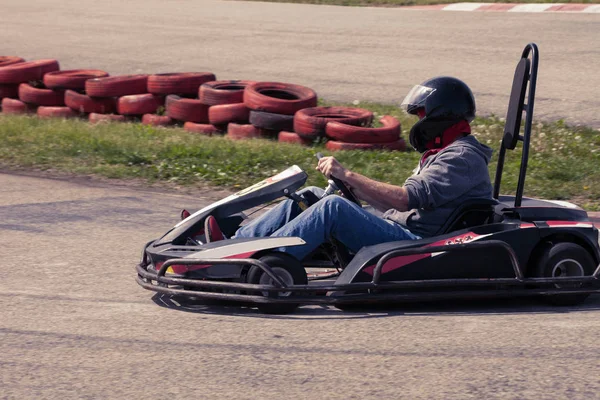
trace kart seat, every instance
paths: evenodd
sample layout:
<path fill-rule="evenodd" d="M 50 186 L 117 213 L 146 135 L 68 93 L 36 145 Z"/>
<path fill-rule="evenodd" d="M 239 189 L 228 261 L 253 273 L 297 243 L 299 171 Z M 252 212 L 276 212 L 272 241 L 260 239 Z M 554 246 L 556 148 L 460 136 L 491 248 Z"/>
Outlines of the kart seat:
<path fill-rule="evenodd" d="M 498 201 L 494 199 L 472 199 L 466 201 L 454 210 L 447 219 L 446 221 L 436 233 L 436 236 L 463 229 L 486 224 L 494 221 L 495 207 L 498 203 Z"/>

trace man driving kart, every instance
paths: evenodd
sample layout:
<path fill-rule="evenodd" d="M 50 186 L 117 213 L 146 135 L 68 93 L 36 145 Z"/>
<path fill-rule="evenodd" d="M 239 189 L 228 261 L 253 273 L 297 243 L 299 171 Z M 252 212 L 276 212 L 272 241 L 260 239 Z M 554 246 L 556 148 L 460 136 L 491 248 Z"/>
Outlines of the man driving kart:
<path fill-rule="evenodd" d="M 322 157 L 315 168 L 328 177 L 336 177 L 349 187 L 357 198 L 370 204 L 376 211 L 369 211 L 341 196 L 328 196 L 321 198 L 325 192 L 321 188 L 310 187 L 300 191 L 300 195 L 309 191 L 321 199 L 303 211 L 294 200 L 285 200 L 260 217 L 237 230 L 235 238 L 277 236 L 302 238 L 307 244 L 281 249 L 300 261 L 322 244 L 334 238 L 349 250 L 355 253 L 363 247 L 391 241 L 414 240 L 435 235 L 454 209 L 469 199 L 492 199 L 492 188 L 487 167 L 492 153 L 490 148 L 478 142 L 476 138 L 470 135 L 470 122 L 475 118 L 475 102 L 472 92 L 465 83 L 453 77 L 435 77 L 413 87 L 402 103 L 402 107 L 410 114 L 418 115 L 419 120 L 412 128 L 409 135 L 410 143 L 417 151 L 424 153 L 412 176 L 406 179 L 402 187 L 377 181 L 347 169 L 333 157 Z"/>

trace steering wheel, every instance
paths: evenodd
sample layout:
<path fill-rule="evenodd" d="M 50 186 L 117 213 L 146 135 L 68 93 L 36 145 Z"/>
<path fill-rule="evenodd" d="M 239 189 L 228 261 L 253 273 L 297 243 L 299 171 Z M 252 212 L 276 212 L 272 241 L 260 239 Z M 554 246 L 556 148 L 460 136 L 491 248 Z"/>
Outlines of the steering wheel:
<path fill-rule="evenodd" d="M 344 182 L 339 179 L 333 176 L 331 176 L 327 179 L 331 179 L 334 182 L 337 187 L 348 200 L 360 206 L 362 206 L 359 200 L 345 184 Z M 323 154 L 319 152 L 315 155 L 319 161 L 323 156 Z"/>

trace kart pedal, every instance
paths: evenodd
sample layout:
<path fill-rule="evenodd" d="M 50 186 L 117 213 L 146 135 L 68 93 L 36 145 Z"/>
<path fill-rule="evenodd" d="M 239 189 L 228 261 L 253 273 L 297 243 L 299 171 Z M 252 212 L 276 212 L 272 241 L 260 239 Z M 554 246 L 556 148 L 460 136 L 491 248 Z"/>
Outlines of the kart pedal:
<path fill-rule="evenodd" d="M 222 232 L 219 226 L 215 217 L 211 215 L 206 218 L 205 223 L 205 228 L 204 230 L 205 234 L 206 242 L 209 243 L 226 239 Z"/>
<path fill-rule="evenodd" d="M 184 209 L 181 210 L 180 216 L 181 220 L 184 220 L 190 216 L 191 214 L 188 210 Z"/>

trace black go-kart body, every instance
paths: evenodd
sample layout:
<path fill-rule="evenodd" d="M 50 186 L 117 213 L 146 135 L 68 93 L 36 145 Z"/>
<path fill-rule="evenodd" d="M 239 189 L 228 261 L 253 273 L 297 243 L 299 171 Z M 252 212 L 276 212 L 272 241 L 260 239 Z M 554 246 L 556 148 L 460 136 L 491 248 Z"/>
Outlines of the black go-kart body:
<path fill-rule="evenodd" d="M 213 215 L 226 236 L 231 237 L 246 218 L 242 212 L 283 197 L 299 200 L 296 190 L 304 185 L 308 175 L 296 166 L 210 205 L 181 221 L 160 238 L 146 244 L 137 271 L 137 282 L 144 288 L 168 295 L 234 301 L 258 306 L 263 312 L 286 313 L 303 304 L 332 304 L 341 308 L 380 302 L 419 301 L 452 298 L 474 298 L 542 295 L 556 304 L 579 304 L 590 294 L 600 292 L 600 248 L 598 232 L 583 209 L 566 202 L 523 198 L 531 129 L 538 61 L 537 45 L 528 44 L 516 68 L 494 187 L 494 200 L 467 202 L 454 212 L 435 237 L 411 241 L 389 242 L 363 248 L 355 254 L 350 254 L 338 243 L 325 244 L 301 263 L 280 252 L 281 247 L 304 245 L 302 239 L 294 237 L 230 239 L 205 244 L 204 224 L 207 217 Z M 523 142 L 520 175 L 515 196 L 500 196 L 499 192 L 506 150 L 513 150 L 519 141 Z M 526 115 L 523 136 L 519 135 L 523 111 Z"/>

